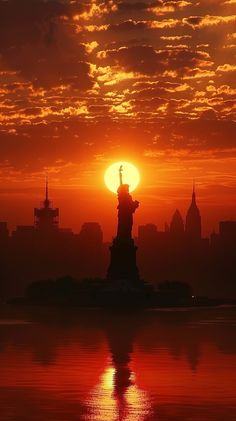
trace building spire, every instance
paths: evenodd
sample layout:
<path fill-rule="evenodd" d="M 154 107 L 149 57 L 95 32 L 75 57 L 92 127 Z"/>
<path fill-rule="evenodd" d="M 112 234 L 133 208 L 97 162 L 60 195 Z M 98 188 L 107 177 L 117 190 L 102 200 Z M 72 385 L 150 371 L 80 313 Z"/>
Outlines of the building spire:
<path fill-rule="evenodd" d="M 49 175 L 45 174 L 45 197 L 41 207 L 37 208 L 34 209 L 35 225 L 35 226 L 38 230 L 46 232 L 47 231 L 51 231 L 58 228 L 59 209 L 58 208 L 54 208 L 52 207 L 52 203 L 49 198 L 49 189 L 48 176 Z"/>
<path fill-rule="evenodd" d="M 196 199 L 195 184 L 195 179 L 193 179 L 193 183 L 192 198 L 192 204 L 196 205 Z"/>
<path fill-rule="evenodd" d="M 196 199 L 195 184 L 195 180 L 193 180 L 192 197 L 191 205 L 190 206 L 187 212 L 185 230 L 188 237 L 192 240 L 197 240 L 201 239 L 201 217 L 200 212 L 197 206 Z"/>
<path fill-rule="evenodd" d="M 50 204 L 48 190 L 48 176 L 46 173 L 45 182 L 45 197 L 44 204 L 45 208 L 48 208 Z"/>

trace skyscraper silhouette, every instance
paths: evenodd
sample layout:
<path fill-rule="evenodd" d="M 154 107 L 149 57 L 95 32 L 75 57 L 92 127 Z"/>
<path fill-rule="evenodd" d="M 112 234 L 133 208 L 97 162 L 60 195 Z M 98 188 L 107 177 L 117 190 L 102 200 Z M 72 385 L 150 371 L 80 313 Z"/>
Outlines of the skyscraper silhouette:
<path fill-rule="evenodd" d="M 58 208 L 53 208 L 52 205 L 51 201 L 49 200 L 48 189 L 48 177 L 46 177 L 45 194 L 45 199 L 43 203 L 42 207 L 34 209 L 35 225 L 36 228 L 42 231 L 50 231 L 54 230 L 58 228 L 58 224 L 59 210 Z"/>
<path fill-rule="evenodd" d="M 195 185 L 193 183 L 192 199 L 191 204 L 187 212 L 186 219 L 186 227 L 185 229 L 187 237 L 193 241 L 195 241 L 201 239 L 201 217 L 200 212 L 197 206 L 196 201 Z"/>
<path fill-rule="evenodd" d="M 170 231 L 171 235 L 176 236 L 183 236 L 184 234 L 184 224 L 183 219 L 178 209 L 177 209 L 174 214 L 170 224 Z"/>

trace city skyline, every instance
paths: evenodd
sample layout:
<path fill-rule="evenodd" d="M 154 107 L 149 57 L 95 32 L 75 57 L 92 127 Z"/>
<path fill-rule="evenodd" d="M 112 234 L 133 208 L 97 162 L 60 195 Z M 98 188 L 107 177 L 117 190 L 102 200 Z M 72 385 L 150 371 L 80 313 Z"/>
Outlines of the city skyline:
<path fill-rule="evenodd" d="M 63 216 L 63 210 L 69 218 L 70 211 L 64 202 L 62 206 L 58 206 L 52 195 L 55 190 L 51 188 L 49 177 L 45 176 L 44 190 L 40 189 L 41 198 L 38 202 L 39 208 L 35 202 L 32 210 L 31 208 L 31 216 L 29 219 L 29 208 L 27 214 L 22 216 L 19 221 L 18 222 L 16 217 L 14 224 L 6 218 L 4 219 L 0 213 L 0 220 L 8 223 L 9 232 L 13 232 L 19 225 L 27 226 L 34 225 L 35 221 L 34 209 L 40 208 L 45 202 L 46 199 L 53 208 L 55 204 L 55 209 L 60 210 L 57 215 L 58 221 L 58 227 L 64 229 L 68 228 L 75 232 L 79 232 L 83 223 L 91 221 L 93 222 L 97 222 L 101 225 L 104 235 L 106 241 L 111 241 L 115 234 L 114 227 L 114 219 L 109 229 L 107 229 L 107 222 L 103 225 L 101 221 L 95 218 L 85 218 L 85 213 L 79 213 L 78 220 L 81 222 L 68 225 L 65 224 L 65 219 Z M 183 200 L 175 201 L 168 207 L 169 218 L 163 219 L 161 221 L 157 220 L 157 216 L 154 220 L 149 221 L 141 216 L 138 213 L 134 222 L 134 232 L 136 237 L 138 234 L 139 225 L 151 224 L 149 223 L 156 225 L 159 231 L 165 231 L 166 226 L 170 226 L 173 217 L 176 211 L 180 212 L 181 216 L 186 226 L 186 221 L 192 200 L 193 200 L 193 193 L 196 201 L 197 198 L 199 208 L 199 203 L 197 187 L 195 181 L 192 181 L 192 189 L 189 193 L 189 197 L 184 200 L 185 205 L 178 206 Z M 214 218 L 214 224 L 212 229 L 206 229 L 207 224 L 207 220 L 201 217 L 201 232 L 203 237 L 210 238 L 211 234 L 219 231 L 219 225 L 220 221 L 232 221 L 236 220 L 234 214 L 227 217 L 227 213 L 225 213 L 225 217 L 219 218 L 220 219 Z M 110 197 L 112 205 L 112 213 L 115 219 L 114 207 L 115 199 L 115 194 L 107 193 Z M 89 216 L 95 216 L 93 209 Z M 33 200 L 33 198 L 30 199 L 29 205 Z M 202 209 L 199 210 L 202 216 Z M 139 219 L 139 223 L 136 222 L 136 219 Z M 23 223 L 20 222 L 22 217 Z M 138 195 L 139 188 L 138 187 L 137 193 Z M 38 193 L 36 197 L 38 200 Z M 142 206 L 140 214 L 142 213 Z M 28 194 L 29 198 L 30 198 L 30 194 Z M 96 210 L 96 216 L 97 214 L 97 208 Z M 222 211 L 222 217 L 224 214 Z"/>
<path fill-rule="evenodd" d="M 234 297 L 236 293 L 234 284 L 235 270 L 234 265 L 236 233 L 236 221 L 219 221 L 219 233 L 213 232 L 208 240 L 202 233 L 201 211 L 198 207 L 195 184 L 193 186 L 191 198 L 185 220 L 177 208 L 174 212 L 170 223 L 165 225 L 165 230 L 159 230 L 155 224 L 149 223 L 138 226 L 138 236 L 133 233 L 133 215 L 139 212 L 139 201 L 132 199 L 128 184 L 123 183 L 122 164 L 119 170 L 120 184 L 117 191 L 118 207 L 114 202 L 113 207 L 116 212 L 114 235 L 108 243 L 104 238 L 102 226 L 96 220 L 84 222 L 78 234 L 69 227 L 65 228 L 60 226 L 60 209 L 54 206 L 50 197 L 47 177 L 45 181 L 45 196 L 39 207 L 34 208 L 34 225 L 17 225 L 16 229 L 9 235 L 7 223 L 0 222 L 0 264 L 3 281 L 1 287 L 3 296 L 22 295 L 32 283 L 32 291 L 37 290 L 37 281 L 55 282 L 51 279 L 62 279 L 62 285 L 75 285 L 73 279 L 84 281 L 89 279 L 88 290 L 93 289 L 96 296 L 97 280 L 102 288 L 101 300 L 106 300 L 106 294 L 112 289 L 120 292 L 125 285 L 139 295 L 148 297 L 150 288 L 166 281 L 187 285 L 187 295 L 191 296 L 190 289 L 199 296 L 209 295 L 215 298 L 224 297 Z"/>

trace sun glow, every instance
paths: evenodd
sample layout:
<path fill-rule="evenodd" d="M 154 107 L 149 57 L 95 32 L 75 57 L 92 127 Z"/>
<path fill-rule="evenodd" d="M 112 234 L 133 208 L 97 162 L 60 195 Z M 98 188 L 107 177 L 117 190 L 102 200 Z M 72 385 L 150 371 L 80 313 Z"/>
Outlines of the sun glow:
<path fill-rule="evenodd" d="M 130 192 L 134 191 L 137 187 L 140 181 L 140 175 L 138 169 L 132 164 L 128 162 L 122 161 L 113 164 L 108 167 L 105 173 L 104 177 L 104 181 L 106 186 L 111 192 L 116 193 L 118 188 L 120 184 L 119 171 L 119 170 L 122 165 L 123 170 L 122 172 L 123 184 L 128 184 Z"/>

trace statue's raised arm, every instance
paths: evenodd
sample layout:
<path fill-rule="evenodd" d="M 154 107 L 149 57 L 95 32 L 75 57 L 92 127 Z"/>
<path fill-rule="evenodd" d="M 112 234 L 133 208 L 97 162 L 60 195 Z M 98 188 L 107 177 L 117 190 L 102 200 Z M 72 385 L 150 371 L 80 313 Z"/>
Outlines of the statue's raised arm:
<path fill-rule="evenodd" d="M 119 173 L 120 186 L 123 185 L 123 174 L 122 176 L 123 170 L 123 165 L 120 165 L 119 172 Z"/>

